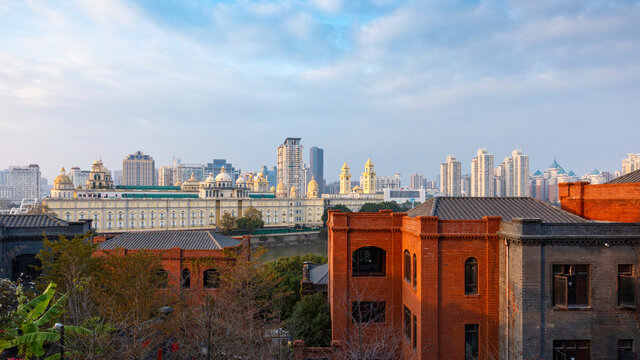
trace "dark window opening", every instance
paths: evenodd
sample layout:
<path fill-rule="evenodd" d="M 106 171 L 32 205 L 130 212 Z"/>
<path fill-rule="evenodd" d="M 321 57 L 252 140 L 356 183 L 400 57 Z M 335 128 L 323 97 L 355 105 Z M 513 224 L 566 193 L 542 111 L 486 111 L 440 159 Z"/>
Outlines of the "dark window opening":
<path fill-rule="evenodd" d="M 375 323 L 385 323 L 385 308 L 386 303 L 383 301 L 365 301 L 363 302 L 352 302 L 352 318 L 354 322 L 359 324 L 372 322 Z"/>
<path fill-rule="evenodd" d="M 163 269 L 159 269 L 156 274 L 159 288 L 166 288 L 168 284 L 168 275 L 167 271 Z"/>
<path fill-rule="evenodd" d="M 216 269 L 208 269 L 203 272 L 203 284 L 204 288 L 210 289 L 219 287 L 219 275 Z"/>
<path fill-rule="evenodd" d="M 363 276 L 385 276 L 385 251 L 376 247 L 370 246 L 357 249 L 353 253 L 352 271 L 354 277 Z"/>
<path fill-rule="evenodd" d="M 618 265 L 618 305 L 622 307 L 631 308 L 636 308 L 635 299 L 635 291 L 636 283 L 633 272 L 633 265 Z"/>
<path fill-rule="evenodd" d="M 404 279 L 409 283 L 411 283 L 411 256 L 408 250 L 404 250 Z"/>
<path fill-rule="evenodd" d="M 468 258 L 465 262 L 465 295 L 478 294 L 478 261 L 474 258 Z"/>
<path fill-rule="evenodd" d="M 479 351 L 479 339 L 478 334 L 479 324 L 465 324 L 465 360 L 477 360 Z"/>
<path fill-rule="evenodd" d="M 621 360 L 635 360 L 637 359 L 636 355 L 633 351 L 633 340 L 631 339 L 619 339 L 618 342 L 618 359 Z"/>
<path fill-rule="evenodd" d="M 553 340 L 553 360 L 567 360 L 571 359 L 576 360 L 590 360 L 590 340 Z"/>
<path fill-rule="evenodd" d="M 554 292 L 553 296 L 554 302 L 554 306 L 561 308 L 565 308 L 575 306 L 589 306 L 589 265 L 553 265 L 554 281 L 553 286 Z"/>
<path fill-rule="evenodd" d="M 413 284 L 414 288 L 417 287 L 417 259 L 416 254 L 413 254 Z"/>
<path fill-rule="evenodd" d="M 404 307 L 404 334 L 407 340 L 411 340 L 411 313 L 409 309 L 405 306 Z"/>
<path fill-rule="evenodd" d="M 182 272 L 181 283 L 182 288 L 189 288 L 190 286 L 190 272 L 189 270 L 185 268 Z"/>
<path fill-rule="evenodd" d="M 413 316 L 413 338 L 412 345 L 413 349 L 416 349 L 417 347 L 417 318 L 414 314 Z"/>

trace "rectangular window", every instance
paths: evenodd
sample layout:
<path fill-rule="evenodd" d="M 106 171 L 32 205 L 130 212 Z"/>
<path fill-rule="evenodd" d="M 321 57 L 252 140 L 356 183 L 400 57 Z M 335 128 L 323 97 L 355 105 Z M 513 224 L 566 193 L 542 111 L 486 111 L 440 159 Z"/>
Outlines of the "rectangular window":
<path fill-rule="evenodd" d="M 361 302 L 352 302 L 352 318 L 354 322 L 359 324 L 372 322 L 375 323 L 385 323 L 385 308 L 386 303 L 383 301 L 363 301 Z"/>
<path fill-rule="evenodd" d="M 417 258 L 415 254 L 413 256 L 413 287 L 416 288 L 417 286 Z"/>
<path fill-rule="evenodd" d="M 411 339 L 411 313 L 409 309 L 405 306 L 404 307 L 404 334 L 407 340 L 410 341 Z"/>
<path fill-rule="evenodd" d="M 553 292 L 554 306 L 559 308 L 580 307 L 589 306 L 590 301 L 589 297 L 590 275 L 590 269 L 589 265 L 553 265 Z"/>
<path fill-rule="evenodd" d="M 635 280 L 633 274 L 633 265 L 618 265 L 618 305 L 622 307 L 631 308 L 636 308 L 635 299 Z"/>
<path fill-rule="evenodd" d="M 412 345 L 413 349 L 416 349 L 417 347 L 417 318 L 414 314 L 413 316 L 413 338 Z"/>
<path fill-rule="evenodd" d="M 590 360 L 590 340 L 553 340 L 553 360 L 567 360 L 571 359 L 576 360 Z"/>
<path fill-rule="evenodd" d="M 618 342 L 618 359 L 621 360 L 636 360 L 636 355 L 633 351 L 633 340 L 631 339 L 619 339 Z"/>
<path fill-rule="evenodd" d="M 479 339 L 478 334 L 479 324 L 465 324 L 465 360 L 478 360 L 479 344 Z"/>

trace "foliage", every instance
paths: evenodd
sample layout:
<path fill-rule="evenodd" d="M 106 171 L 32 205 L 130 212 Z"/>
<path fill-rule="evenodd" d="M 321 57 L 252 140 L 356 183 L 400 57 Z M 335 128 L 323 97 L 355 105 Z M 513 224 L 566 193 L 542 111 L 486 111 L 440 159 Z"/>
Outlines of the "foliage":
<path fill-rule="evenodd" d="M 11 314 L 11 322 L 5 331 L 1 333 L 0 342 L 0 353 L 9 348 L 17 348 L 20 355 L 26 359 L 43 356 L 45 352 L 44 346 L 46 342 L 58 342 L 60 339 L 60 333 L 55 329 L 45 327 L 51 324 L 59 318 L 64 306 L 67 295 L 63 295 L 52 304 L 50 304 L 55 295 L 56 283 L 50 283 L 42 294 L 27 303 L 20 304 L 17 310 Z M 65 327 L 65 331 L 81 333 L 88 331 L 81 327 L 69 325 Z"/>
<path fill-rule="evenodd" d="M 5 329 L 3 328 L 7 327 L 10 321 L 10 316 L 14 310 L 15 311 L 18 304 L 18 296 L 21 291 L 21 284 L 17 284 L 8 279 L 4 278 L 0 278 L 0 328 Z"/>
<path fill-rule="evenodd" d="M 230 261 L 219 263 L 220 283 L 215 292 L 204 292 L 197 303 L 186 301 L 181 305 L 181 310 L 176 312 L 176 322 L 179 328 L 174 332 L 176 340 L 182 345 L 178 358 L 223 359 L 289 359 L 288 349 L 277 341 L 272 341 L 273 330 L 280 326 L 279 309 L 283 294 L 278 288 L 276 278 L 270 273 L 260 271 L 259 254 L 251 253 L 247 247 L 235 253 L 229 252 Z"/>
<path fill-rule="evenodd" d="M 245 230 L 250 234 L 256 229 L 264 227 L 264 222 L 262 218 L 262 212 L 258 210 L 253 207 L 249 207 L 244 213 L 243 217 L 237 218 L 237 228 Z"/>
<path fill-rule="evenodd" d="M 326 223 L 328 220 L 328 211 L 331 210 L 338 210 L 342 212 L 352 212 L 349 208 L 344 205 L 338 204 L 340 205 L 335 205 L 328 208 L 324 211 L 322 218 L 323 227 L 326 227 Z"/>
<path fill-rule="evenodd" d="M 237 218 L 229 213 L 227 212 L 222 215 L 220 222 L 220 230 L 225 233 L 226 233 L 237 228 Z"/>
<path fill-rule="evenodd" d="M 286 321 L 286 327 L 290 334 L 295 339 L 300 339 L 305 341 L 306 346 L 315 347 L 326 347 L 330 345 L 331 337 L 331 323 L 327 301 L 322 293 L 316 293 L 303 297 L 295 306 L 291 315 Z"/>
<path fill-rule="evenodd" d="M 371 203 L 367 203 L 363 204 L 359 211 L 360 212 L 377 212 L 380 210 L 391 210 L 394 212 L 403 212 L 403 208 L 394 201 L 388 201 L 390 202 Z"/>
<path fill-rule="evenodd" d="M 271 274 L 278 279 L 278 288 L 286 294 L 283 300 L 282 309 L 282 318 L 286 320 L 292 314 L 294 306 L 300 299 L 300 283 L 302 275 L 302 267 L 304 261 L 309 261 L 315 263 L 322 264 L 327 262 L 328 258 L 312 254 L 307 254 L 303 256 L 298 255 L 289 257 L 282 257 L 277 260 L 265 263 L 262 271 L 266 273 Z"/>

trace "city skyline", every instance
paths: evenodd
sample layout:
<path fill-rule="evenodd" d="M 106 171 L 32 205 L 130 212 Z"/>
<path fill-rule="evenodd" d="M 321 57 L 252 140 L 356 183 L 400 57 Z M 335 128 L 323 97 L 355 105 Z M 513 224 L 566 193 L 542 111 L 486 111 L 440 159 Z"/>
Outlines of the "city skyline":
<path fill-rule="evenodd" d="M 530 170 L 545 168 L 554 158 L 581 175 L 597 169 L 618 170 L 620 159 L 637 147 L 640 70 L 639 26 L 640 7 L 637 2 L 488 2 L 352 1 L 185 3 L 107 0 L 91 2 L 7 3 L 0 6 L 0 108 L 4 109 L 0 124 L 0 152 L 13 155 L 0 158 L 0 168 L 37 163 L 50 180 L 62 166 L 83 168 L 99 157 L 114 170 L 126 154 L 140 150 L 166 165 L 175 154 L 191 162 L 205 162 L 212 157 L 229 159 L 241 169 L 254 169 L 275 163 L 272 149 L 288 136 L 302 137 L 306 146 L 325 148 L 325 179 L 335 179 L 343 162 L 354 164 L 371 157 L 379 174 L 401 173 L 406 184 L 410 173 L 419 172 L 430 178 L 436 177 L 438 165 L 452 151 L 463 162 L 463 174 L 477 147 L 486 147 L 500 159 L 516 147 L 531 155 Z M 399 149 L 419 157 L 399 156 Z"/>

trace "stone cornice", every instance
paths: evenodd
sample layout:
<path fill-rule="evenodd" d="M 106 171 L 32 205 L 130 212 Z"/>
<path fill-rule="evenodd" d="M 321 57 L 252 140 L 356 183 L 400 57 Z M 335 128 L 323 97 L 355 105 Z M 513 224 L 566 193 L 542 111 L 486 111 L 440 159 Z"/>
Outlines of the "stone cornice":
<path fill-rule="evenodd" d="M 330 230 L 336 232 L 400 232 L 402 228 L 398 227 L 387 227 L 373 228 L 347 227 L 331 227 Z"/>
<path fill-rule="evenodd" d="M 622 246 L 631 246 L 640 245 L 640 236 L 636 235 L 523 235 L 499 233 L 499 237 L 504 239 L 511 243 L 532 246 L 548 245 L 563 246 L 611 246 L 615 245 Z"/>

